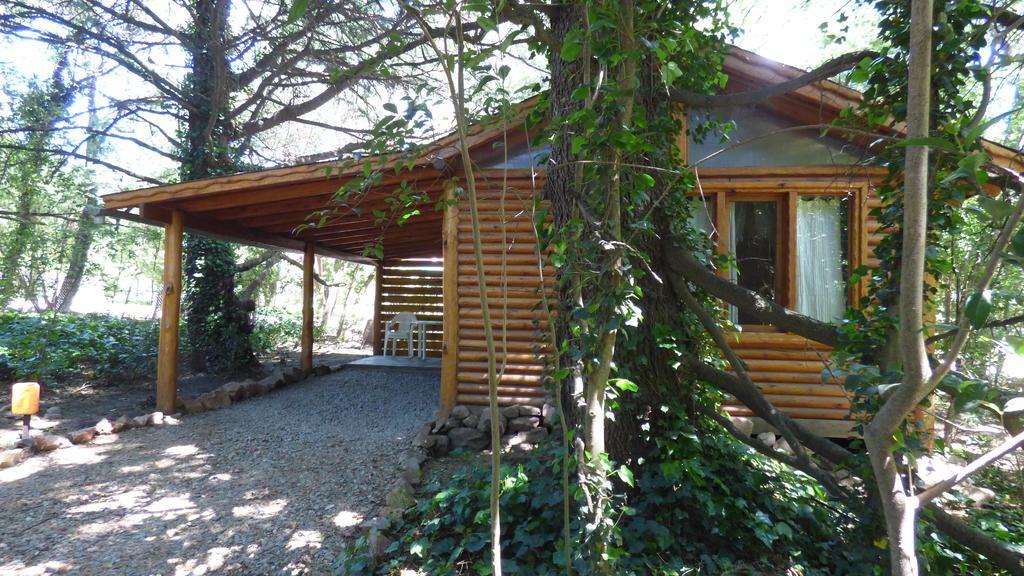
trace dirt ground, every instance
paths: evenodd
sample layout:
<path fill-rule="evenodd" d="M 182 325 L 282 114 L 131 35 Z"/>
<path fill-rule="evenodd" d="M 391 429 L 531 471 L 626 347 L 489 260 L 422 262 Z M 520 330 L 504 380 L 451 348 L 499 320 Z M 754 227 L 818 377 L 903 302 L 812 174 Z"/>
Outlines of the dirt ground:
<path fill-rule="evenodd" d="M 155 379 L 146 379 L 135 382 L 122 382 L 114 384 L 98 384 L 94 382 L 65 383 L 58 386 L 47 386 L 44 381 L 41 396 L 41 408 L 39 414 L 33 417 L 33 429 L 45 430 L 55 433 L 66 433 L 93 425 L 102 418 L 113 420 L 122 415 L 134 416 L 153 410 L 155 402 Z M 183 364 L 179 369 L 178 396 L 195 396 L 214 389 L 229 381 L 243 378 L 190 372 Z M 10 386 L 0 386 L 0 404 L 3 408 L 3 418 L 0 422 L 0 449 L 9 447 L 17 442 L 21 429 L 21 418 L 10 414 Z M 334 366 L 368 355 L 369 351 L 325 347 L 315 351 L 314 363 Z M 261 362 L 261 373 L 269 373 L 276 369 L 299 365 L 298 350 L 282 350 Z M 60 418 L 45 419 L 45 410 L 57 406 L 60 410 Z"/>

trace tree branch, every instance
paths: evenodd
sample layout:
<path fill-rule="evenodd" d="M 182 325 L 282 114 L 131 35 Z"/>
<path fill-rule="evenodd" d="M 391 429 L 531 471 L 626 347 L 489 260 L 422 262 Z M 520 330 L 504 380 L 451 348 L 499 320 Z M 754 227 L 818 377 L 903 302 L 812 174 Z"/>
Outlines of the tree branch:
<path fill-rule="evenodd" d="M 962 467 L 954 473 L 939 481 L 918 494 L 917 498 L 920 503 L 927 503 L 971 476 L 1024 444 L 1024 432 L 1008 439 L 1000 445 L 968 464 Z"/>
<path fill-rule="evenodd" d="M 670 240 L 664 240 L 663 247 L 670 280 L 677 282 L 685 279 L 711 295 L 737 307 L 744 312 L 763 322 L 823 344 L 834 347 L 838 345 L 839 335 L 835 326 L 792 311 L 753 292 L 721 278 L 693 257 L 688 251 L 683 249 Z"/>

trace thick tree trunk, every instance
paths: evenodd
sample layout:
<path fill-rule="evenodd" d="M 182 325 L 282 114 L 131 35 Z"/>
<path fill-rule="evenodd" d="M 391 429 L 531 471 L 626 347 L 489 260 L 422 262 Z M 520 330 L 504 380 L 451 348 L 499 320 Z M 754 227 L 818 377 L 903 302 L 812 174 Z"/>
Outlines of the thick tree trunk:
<path fill-rule="evenodd" d="M 186 332 L 191 350 L 191 365 L 197 370 L 243 371 L 254 366 L 256 362 L 250 339 L 252 329 L 248 311 L 243 308 L 235 293 L 234 277 L 236 256 L 233 246 L 227 243 L 189 235 L 186 239 Z M 222 116 L 230 92 L 228 60 L 225 51 L 227 34 L 228 0 L 196 0 L 193 8 L 196 20 L 190 44 L 190 100 L 183 154 L 182 180 L 186 181 L 233 172 L 239 168 L 232 147 L 233 128 Z"/>

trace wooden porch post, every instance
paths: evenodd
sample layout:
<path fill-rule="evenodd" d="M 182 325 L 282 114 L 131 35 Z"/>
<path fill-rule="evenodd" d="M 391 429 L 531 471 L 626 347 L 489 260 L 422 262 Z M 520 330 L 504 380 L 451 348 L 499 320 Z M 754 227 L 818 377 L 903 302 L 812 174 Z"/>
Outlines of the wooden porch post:
<path fill-rule="evenodd" d="M 382 301 L 383 283 L 382 273 L 383 269 L 383 263 L 377 263 L 375 273 L 375 295 L 372 332 L 373 342 L 373 354 L 378 356 L 383 354 L 381 306 Z"/>
<path fill-rule="evenodd" d="M 440 418 L 446 418 L 456 404 L 457 396 L 457 367 L 459 342 L 458 333 L 458 318 L 459 320 L 457 285 L 458 265 L 458 225 L 459 221 L 458 206 L 455 200 L 454 187 L 449 184 L 446 188 L 446 199 L 448 203 L 445 213 L 442 235 L 444 251 L 443 258 L 443 329 L 442 362 L 440 397 Z"/>
<path fill-rule="evenodd" d="M 313 367 L 313 332 L 314 318 L 313 305 L 314 283 L 314 265 L 315 257 L 314 246 L 312 242 L 305 243 L 303 263 L 303 295 L 302 318 L 301 353 L 300 368 L 308 373 Z"/>
<path fill-rule="evenodd" d="M 176 385 L 179 337 L 180 300 L 182 284 L 182 259 L 183 215 L 179 210 L 172 210 L 170 223 L 165 226 L 163 278 L 163 298 L 159 338 L 157 371 L 156 409 L 167 414 L 176 413 Z"/>

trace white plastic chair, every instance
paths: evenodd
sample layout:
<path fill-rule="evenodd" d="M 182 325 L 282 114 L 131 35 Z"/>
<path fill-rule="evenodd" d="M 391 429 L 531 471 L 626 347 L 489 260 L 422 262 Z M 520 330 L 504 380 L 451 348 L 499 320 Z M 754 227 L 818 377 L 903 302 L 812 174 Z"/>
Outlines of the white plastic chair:
<path fill-rule="evenodd" d="M 408 312 L 402 312 L 397 314 L 384 325 L 384 342 L 383 349 L 384 355 L 387 355 L 389 340 L 392 344 L 392 356 L 397 355 L 397 344 L 399 339 L 403 338 L 407 340 L 407 344 L 408 356 L 413 356 L 413 335 L 415 324 L 417 320 L 415 314 Z"/>

